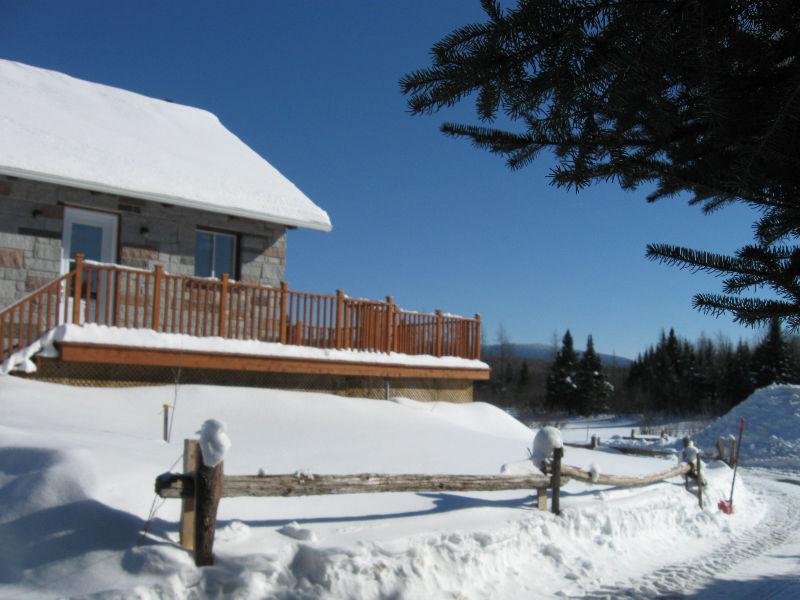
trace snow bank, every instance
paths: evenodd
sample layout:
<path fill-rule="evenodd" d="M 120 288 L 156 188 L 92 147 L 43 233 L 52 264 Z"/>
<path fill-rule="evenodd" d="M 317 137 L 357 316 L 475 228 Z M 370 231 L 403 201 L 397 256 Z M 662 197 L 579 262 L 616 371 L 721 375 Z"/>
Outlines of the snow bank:
<path fill-rule="evenodd" d="M 740 464 L 744 466 L 773 468 L 791 470 L 800 470 L 800 385 L 772 385 L 756 391 L 728 413 L 715 421 L 698 435 L 697 442 L 701 448 L 713 448 L 718 438 L 738 435 L 739 421 L 742 416 L 746 422 L 742 447 L 740 453 Z"/>
<path fill-rule="evenodd" d="M 153 480 L 158 473 L 179 469 L 182 445 L 211 414 L 225 424 L 234 443 L 224 460 L 228 474 L 315 472 L 454 473 L 497 474 L 505 463 L 526 462 L 532 432 L 489 405 L 453 405 L 379 401 L 275 390 L 183 385 L 178 390 L 171 443 L 161 441 L 162 405 L 175 402 L 175 386 L 118 389 L 74 388 L 5 376 L 0 384 L 0 597 L 182 598 L 215 597 L 335 600 L 343 598 L 547 598 L 584 595 L 586 591 L 655 569 L 676 558 L 692 560 L 757 523 L 767 508 L 737 481 L 737 513 L 724 517 L 714 506 L 730 489 L 730 469 L 720 464 L 708 466 L 707 510 L 698 510 L 696 498 L 674 482 L 631 491 L 569 481 L 562 489 L 562 517 L 535 510 L 531 490 L 476 493 L 406 493 L 276 498 L 224 498 L 219 506 L 215 567 L 196 569 L 189 554 L 176 546 L 180 501 L 153 502 Z M 663 461 L 566 447 L 565 463 L 611 474 L 645 474 L 664 469 Z"/>
<path fill-rule="evenodd" d="M 37 370 L 31 358 L 41 351 L 50 356 L 58 355 L 53 346 L 54 342 L 74 342 L 188 351 L 304 359 L 375 364 L 447 368 L 488 369 L 488 365 L 482 361 L 447 356 L 413 355 L 365 351 L 324 349 L 252 340 L 241 340 L 210 336 L 205 337 L 159 332 L 149 329 L 139 329 L 112 327 L 92 323 L 83 325 L 65 324 L 55 328 L 29 346 L 17 352 L 3 362 L 0 368 L 0 375 L 19 370 L 28 373 Z"/>

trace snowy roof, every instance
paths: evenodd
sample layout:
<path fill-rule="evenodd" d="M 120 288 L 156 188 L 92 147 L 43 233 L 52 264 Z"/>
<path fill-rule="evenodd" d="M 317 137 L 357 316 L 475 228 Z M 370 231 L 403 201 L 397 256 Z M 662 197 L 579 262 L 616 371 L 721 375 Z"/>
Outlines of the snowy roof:
<path fill-rule="evenodd" d="M 272 166 L 223 126 L 215 115 L 200 109 L 155 99 L 124 90 L 77 79 L 61 73 L 0 59 L 0 174 L 48 182 L 283 224 L 325 231 L 332 229 L 329 216 Z"/>

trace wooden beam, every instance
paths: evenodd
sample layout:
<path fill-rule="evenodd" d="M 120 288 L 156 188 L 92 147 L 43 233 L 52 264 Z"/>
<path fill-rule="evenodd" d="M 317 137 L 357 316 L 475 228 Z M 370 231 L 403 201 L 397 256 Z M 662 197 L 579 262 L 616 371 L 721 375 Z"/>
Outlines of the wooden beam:
<path fill-rule="evenodd" d="M 68 362 L 172 367 L 327 375 L 380 377 L 385 378 L 417 378 L 469 380 L 489 380 L 490 369 L 443 367 L 429 367 L 291 358 L 152 348 L 146 348 L 76 342 L 57 342 L 61 360 Z"/>
<path fill-rule="evenodd" d="M 249 476 L 245 475 L 227 475 L 223 477 L 222 497 L 286 497 L 337 494 L 398 492 L 479 491 L 546 489 L 550 484 L 550 477 L 535 474 L 523 475 L 440 475 L 363 473 L 348 475 L 323 475 L 313 474 Z M 159 496 L 166 498 L 180 498 L 183 484 L 176 476 L 169 486 L 158 489 Z"/>
<path fill-rule="evenodd" d="M 692 468 L 687 462 L 670 469 L 653 474 L 639 477 L 633 476 L 609 475 L 599 474 L 596 480 L 593 480 L 591 474 L 578 468 L 567 465 L 561 465 L 561 471 L 563 475 L 573 479 L 599 485 L 607 485 L 621 487 L 636 487 L 648 485 L 653 483 L 689 473 Z"/>

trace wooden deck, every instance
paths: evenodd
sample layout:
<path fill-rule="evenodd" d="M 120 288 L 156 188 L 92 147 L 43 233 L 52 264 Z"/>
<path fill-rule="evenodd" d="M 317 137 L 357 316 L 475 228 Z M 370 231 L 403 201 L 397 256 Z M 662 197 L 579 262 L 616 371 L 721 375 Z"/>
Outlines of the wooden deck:
<path fill-rule="evenodd" d="M 349 298 L 340 290 L 331 295 L 290 290 L 285 283 L 278 287 L 231 281 L 225 274 L 220 280 L 171 275 L 158 266 L 152 271 L 88 262 L 78 255 L 75 269 L 0 312 L 0 359 L 4 360 L 59 324 L 95 324 L 198 336 L 261 341 L 325 349 L 356 350 L 414 355 L 450 356 L 471 359 L 480 359 L 480 316 L 466 318 L 436 313 L 422 313 L 400 309 L 389 297 L 384 301 Z M 62 360 L 110 362 L 118 364 L 168 364 L 211 368 L 224 356 L 227 368 L 292 372 L 319 372 L 319 368 L 339 370 L 344 374 L 375 374 L 378 365 L 358 362 L 285 359 L 198 352 L 158 351 L 154 349 L 111 347 L 102 349 L 99 345 L 61 343 Z M 414 376 L 453 377 L 456 371 L 465 379 L 485 379 L 489 370 L 427 367 L 413 367 Z M 381 370 L 407 373 L 387 376 L 413 376 L 401 367 L 383 364 Z"/>

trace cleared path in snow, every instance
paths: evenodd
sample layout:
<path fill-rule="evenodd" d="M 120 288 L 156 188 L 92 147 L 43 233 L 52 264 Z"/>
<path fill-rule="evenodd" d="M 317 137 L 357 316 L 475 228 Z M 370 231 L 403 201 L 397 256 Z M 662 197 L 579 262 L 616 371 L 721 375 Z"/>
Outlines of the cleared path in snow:
<path fill-rule="evenodd" d="M 689 562 L 679 562 L 642 577 L 612 586 L 605 586 L 578 597 L 594 599 L 689 598 L 715 599 L 750 598 L 768 599 L 800 598 L 800 478 L 772 477 L 768 473 L 745 473 L 748 487 L 753 491 L 761 493 L 768 504 L 768 513 L 759 523 L 731 542 L 720 547 L 708 555 Z"/>

